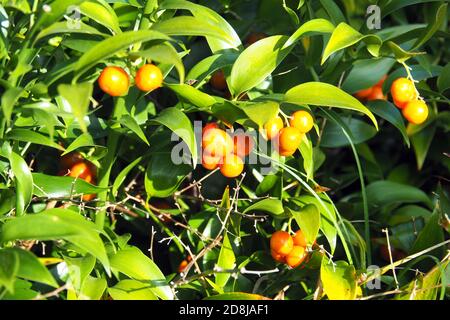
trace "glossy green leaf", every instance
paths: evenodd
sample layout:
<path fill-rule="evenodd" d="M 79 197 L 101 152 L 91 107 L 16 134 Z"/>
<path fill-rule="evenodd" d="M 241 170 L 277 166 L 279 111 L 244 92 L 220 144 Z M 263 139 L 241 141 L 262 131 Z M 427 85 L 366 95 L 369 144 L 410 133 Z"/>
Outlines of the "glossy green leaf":
<path fill-rule="evenodd" d="M 367 190 L 368 200 L 370 205 L 378 208 L 384 206 L 394 203 L 412 203 L 421 202 L 431 208 L 431 202 L 427 195 L 421 190 L 415 187 L 407 185 L 397 183 L 389 181 L 376 181 L 367 186 L 366 192 Z"/>
<path fill-rule="evenodd" d="M 422 230 L 421 230 L 414 243 L 411 250 L 411 253 L 416 253 L 431 247 L 437 244 L 444 242 L 445 238 L 443 229 L 440 223 L 441 216 L 440 211 L 436 208 Z M 441 256 L 444 252 L 443 247 L 437 250 Z"/>
<path fill-rule="evenodd" d="M 324 257 L 322 260 L 320 271 L 320 278 L 323 286 L 323 290 L 330 300 L 354 300 L 356 297 L 356 291 L 357 285 L 355 268 L 344 261 L 340 261 L 332 262 L 328 259 Z"/>
<path fill-rule="evenodd" d="M 263 128 L 265 124 L 270 120 L 277 116 L 279 112 L 279 104 L 275 102 L 271 101 L 265 101 L 267 102 L 251 103 L 241 103 L 237 105 L 248 117 L 251 120 L 257 124 L 259 128 Z"/>
<path fill-rule="evenodd" d="M 143 158 L 139 157 L 133 161 L 120 172 L 115 179 L 111 192 L 113 196 L 117 196 L 117 193 L 119 188 L 123 183 L 127 177 L 130 172 L 141 162 Z"/>
<path fill-rule="evenodd" d="M 289 38 L 286 42 L 283 47 L 286 48 L 292 45 L 298 41 L 303 36 L 310 33 L 332 33 L 335 27 L 332 23 L 325 19 L 314 19 L 306 22 L 295 31 Z"/>
<path fill-rule="evenodd" d="M 16 214 L 20 216 L 20 215 L 24 214 L 26 209 L 31 201 L 33 189 L 33 178 L 30 169 L 25 161 L 21 156 L 14 152 L 10 153 L 10 162 L 11 168 L 15 178 L 16 192 Z"/>
<path fill-rule="evenodd" d="M 342 22 L 337 26 L 333 32 L 329 41 L 324 51 L 321 63 L 322 64 L 334 53 L 338 51 L 353 45 L 361 41 L 366 42 L 368 51 L 374 56 L 378 56 L 378 52 L 381 45 L 382 41 L 378 36 L 372 35 L 363 35 L 344 22 Z"/>
<path fill-rule="evenodd" d="M 247 48 L 241 53 L 233 65 L 229 82 L 230 90 L 234 96 L 238 96 L 242 93 L 251 89 L 259 84 L 267 78 L 275 69 L 287 55 L 290 51 L 292 47 L 281 49 L 288 38 L 285 36 L 271 36 L 258 41 Z"/>
<path fill-rule="evenodd" d="M 150 288 L 152 292 L 162 299 L 167 300 L 172 300 L 174 296 L 173 292 L 167 284 L 165 277 L 156 264 L 136 247 L 129 247 L 118 252 L 110 257 L 111 266 L 114 270 L 118 271 L 135 280 L 140 280 L 144 283 L 145 282 Z"/>
<path fill-rule="evenodd" d="M 302 231 L 308 244 L 313 244 L 317 238 L 320 226 L 321 215 L 316 205 L 312 204 L 308 204 L 303 207 L 298 211 L 290 210 L 291 213 L 298 225 Z"/>
<path fill-rule="evenodd" d="M 266 212 L 276 217 L 284 215 L 284 210 L 283 205 L 281 200 L 277 199 L 263 199 L 246 208 L 243 213 L 246 213 L 254 211 L 261 211 Z"/>
<path fill-rule="evenodd" d="M 60 22 L 53 24 L 47 28 L 41 31 L 37 36 L 36 41 L 49 36 L 53 36 L 59 34 L 67 34 L 74 33 L 94 35 L 105 36 L 104 34 L 100 32 L 96 29 L 86 24 L 81 21 L 77 22 L 78 24 L 76 28 L 72 27 L 67 21 L 65 22 Z"/>
<path fill-rule="evenodd" d="M 377 131 L 373 127 L 369 125 L 365 122 L 358 119 L 350 118 L 341 118 L 341 120 L 348 128 L 351 134 L 353 144 L 357 144 L 362 143 L 370 139 L 376 135 Z M 321 147 L 336 148 L 350 145 L 350 143 L 346 136 L 342 134 L 342 128 L 338 123 L 332 122 L 327 124 L 327 125 L 323 131 L 322 138 L 320 144 Z"/>
<path fill-rule="evenodd" d="M 133 132 L 144 142 L 148 145 L 149 145 L 149 143 L 145 134 L 142 129 L 134 118 L 128 115 L 123 115 L 120 119 L 120 123 L 124 126 L 131 130 Z"/>
<path fill-rule="evenodd" d="M 36 240 L 47 241 L 64 239 L 72 243 L 83 251 L 87 251 L 100 260 L 106 269 L 109 270 L 109 263 L 103 243 L 99 235 L 100 232 L 93 222 L 87 220 L 80 214 L 70 210 L 62 209 L 50 209 L 38 214 L 28 215 L 23 216 L 9 220 L 2 226 L 0 237 L 1 242 L 17 240 Z"/>
<path fill-rule="evenodd" d="M 108 4 L 106 2 L 100 1 L 103 4 L 93 1 L 83 1 L 80 6 L 80 12 L 84 15 L 104 26 L 111 30 L 115 33 L 121 33 L 121 30 L 119 24 L 118 18 L 115 12 L 112 8 L 107 8 Z"/>
<path fill-rule="evenodd" d="M 10 121 L 14 106 L 15 106 L 23 92 L 23 89 L 18 87 L 13 87 L 9 88 L 2 94 L 1 99 L 1 106 L 4 117 L 5 116 L 7 123 Z"/>
<path fill-rule="evenodd" d="M 67 198 L 80 199 L 82 195 L 91 194 L 95 194 L 106 190 L 103 188 L 95 186 L 83 180 L 70 177 L 56 176 L 52 176 L 40 173 L 33 173 L 32 176 L 34 185 L 33 194 L 39 197 L 52 198 L 58 199 L 59 198 Z"/>
<path fill-rule="evenodd" d="M 80 292 L 78 296 L 78 300 L 100 300 L 100 299 L 103 295 L 103 294 L 107 287 L 107 283 L 105 279 L 103 278 L 91 277 L 93 276 L 88 275 L 84 281 L 81 288 Z"/>
<path fill-rule="evenodd" d="M 205 78 L 207 77 L 215 71 L 232 65 L 238 56 L 238 54 L 234 52 L 227 52 L 225 53 L 217 54 L 209 56 L 199 62 L 192 67 L 189 72 L 187 76 L 187 80 L 195 80 L 199 81 L 195 84 L 195 87 L 199 87 L 204 84 Z"/>
<path fill-rule="evenodd" d="M 19 270 L 19 262 L 20 264 L 19 258 L 16 252 L 12 251 L 0 250 L 0 285 L 5 287 L 9 292 L 14 292 L 14 285 L 15 279 Z"/>
<path fill-rule="evenodd" d="M 314 172 L 314 151 L 312 143 L 310 139 L 305 135 L 303 135 L 303 137 L 302 141 L 299 146 L 299 150 L 303 159 L 303 168 L 307 176 L 308 180 L 313 178 Z"/>
<path fill-rule="evenodd" d="M 204 299 L 205 300 L 271 300 L 268 298 L 260 295 L 241 292 L 229 292 L 231 293 L 226 293 L 218 295 L 210 296 Z"/>
<path fill-rule="evenodd" d="M 193 127 L 191 122 L 187 116 L 181 111 L 175 107 L 171 107 L 163 110 L 158 116 L 158 117 L 152 120 L 153 123 L 164 125 L 184 141 L 188 147 L 191 154 L 194 168 L 196 167 L 197 161 L 197 147 L 196 140 Z"/>
<path fill-rule="evenodd" d="M 51 147 L 59 150 L 63 150 L 65 149 L 49 138 L 35 131 L 30 130 L 26 129 L 12 129 L 5 137 L 10 140 L 14 140 L 24 142 L 28 142 L 32 143 Z"/>
<path fill-rule="evenodd" d="M 17 277 L 38 282 L 51 286 L 55 288 L 59 286 L 49 271 L 37 258 L 34 254 L 29 251 L 17 248 L 6 248 L 1 250 L 0 252 L 12 252 L 16 254 L 18 259 L 19 266 L 16 275 Z"/>
<path fill-rule="evenodd" d="M 87 132 L 78 136 L 66 149 L 62 155 L 63 156 L 80 148 L 85 147 L 92 147 L 96 146 L 94 141 L 93 138 L 89 132 Z"/>
<path fill-rule="evenodd" d="M 324 106 L 348 109 L 364 113 L 366 115 L 371 119 L 375 127 L 378 128 L 378 125 L 376 119 L 370 110 L 363 105 L 358 100 L 337 87 L 326 83 L 316 82 L 309 82 L 298 85 L 286 92 L 284 102 L 300 105 L 308 104 L 313 105 Z"/>
<path fill-rule="evenodd" d="M 216 103 L 216 100 L 211 96 L 193 87 L 186 84 L 169 84 L 166 86 L 175 92 L 175 93 L 185 101 L 197 107 L 201 110 L 205 110 L 209 108 Z"/>
<path fill-rule="evenodd" d="M 437 85 L 439 89 L 440 92 L 442 93 L 448 89 L 450 88 L 450 61 L 442 70 L 442 71 L 439 76 L 437 81 Z"/>
<path fill-rule="evenodd" d="M 223 238 L 222 245 L 217 262 L 217 266 L 225 270 L 229 270 L 234 269 L 236 260 L 236 258 L 230 240 L 226 231 Z M 232 273 L 217 273 L 215 276 L 215 284 L 220 287 L 224 287 L 230 278 Z"/>
<path fill-rule="evenodd" d="M 87 114 L 90 103 L 90 98 L 93 92 L 93 87 L 92 83 L 85 82 L 85 83 L 66 85 L 68 84 L 62 84 L 58 86 L 58 93 L 60 94 L 61 98 L 65 100 L 70 107 L 73 114 L 78 121 L 83 132 L 87 132 L 87 127 L 84 119 Z"/>
<path fill-rule="evenodd" d="M 411 136 L 411 142 L 416 156 L 417 164 L 418 169 L 421 170 L 423 166 L 432 142 L 435 136 L 436 130 L 436 125 L 431 125 Z"/>
<path fill-rule="evenodd" d="M 149 285 L 135 280 L 130 280 L 126 279 L 119 282 L 113 287 L 108 288 L 108 292 L 114 300 L 157 300 L 157 297 L 149 287 Z"/>

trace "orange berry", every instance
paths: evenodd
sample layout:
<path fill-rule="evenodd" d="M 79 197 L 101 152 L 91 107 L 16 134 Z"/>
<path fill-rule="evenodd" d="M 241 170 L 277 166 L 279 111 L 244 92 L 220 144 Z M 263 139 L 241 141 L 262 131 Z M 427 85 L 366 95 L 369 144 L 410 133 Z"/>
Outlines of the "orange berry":
<path fill-rule="evenodd" d="M 297 128 L 302 133 L 306 133 L 310 131 L 313 128 L 314 122 L 313 118 L 310 113 L 306 111 L 300 110 L 301 111 L 296 111 L 292 116 L 290 123 L 291 126 Z"/>
<path fill-rule="evenodd" d="M 371 88 L 364 89 L 359 91 L 354 94 L 355 97 L 361 100 L 365 100 L 372 92 L 373 90 L 372 86 Z"/>
<path fill-rule="evenodd" d="M 179 264 L 178 271 L 180 273 L 184 272 L 188 264 L 188 261 L 186 260 L 184 260 Z"/>
<path fill-rule="evenodd" d="M 293 238 L 293 241 L 295 246 L 299 246 L 306 247 L 307 245 L 307 243 L 304 235 L 302 231 L 300 230 L 298 230 L 295 234 Z"/>
<path fill-rule="evenodd" d="M 379 86 L 374 86 L 372 92 L 367 98 L 368 101 L 377 100 L 387 100 L 387 96 L 383 93 L 382 88 Z"/>
<path fill-rule="evenodd" d="M 92 176 L 91 167 L 88 163 L 83 161 L 76 164 L 70 169 L 69 175 L 70 177 L 79 178 L 86 180 L 92 181 Z"/>
<path fill-rule="evenodd" d="M 211 129 L 219 129 L 219 125 L 215 122 L 212 122 L 207 124 L 203 127 L 202 132 L 202 136 L 204 136 L 208 130 L 209 131 Z"/>
<path fill-rule="evenodd" d="M 305 247 L 301 246 L 293 246 L 292 250 L 289 253 L 286 257 L 286 262 L 291 268 L 295 268 L 297 267 L 303 262 L 307 255 L 306 252 Z"/>
<path fill-rule="evenodd" d="M 148 92 L 156 89 L 162 86 L 163 80 L 163 75 L 160 69 L 156 66 L 152 64 L 147 64 L 138 69 L 135 78 L 135 83 L 138 88 L 142 91 Z"/>
<path fill-rule="evenodd" d="M 271 140 L 275 138 L 283 127 L 284 127 L 283 120 L 278 116 L 268 121 L 264 126 L 266 133 L 268 139 Z"/>
<path fill-rule="evenodd" d="M 303 134 L 301 133 L 299 129 L 292 127 L 286 127 L 281 130 L 279 134 L 278 143 L 278 148 L 280 155 L 285 156 L 289 156 L 295 153 L 301 142 Z"/>
<path fill-rule="evenodd" d="M 402 111 L 404 117 L 411 123 L 416 125 L 421 124 L 427 120 L 428 116 L 428 108 L 425 102 L 421 100 L 416 100 L 408 103 L 404 109 Z"/>
<path fill-rule="evenodd" d="M 273 250 L 271 250 L 271 255 L 274 260 L 280 263 L 285 263 L 286 261 L 285 256 L 278 253 Z"/>
<path fill-rule="evenodd" d="M 94 194 L 85 194 L 87 195 L 83 195 L 82 200 L 87 202 L 92 200 L 97 196 Z"/>
<path fill-rule="evenodd" d="M 398 108 L 400 109 L 404 109 L 408 103 L 409 102 L 406 102 L 402 103 L 398 101 L 394 98 L 393 101 L 394 105 Z"/>
<path fill-rule="evenodd" d="M 234 145 L 234 153 L 242 158 L 249 155 L 253 149 L 254 147 L 254 142 L 251 136 L 246 134 L 238 134 L 233 137 Z"/>
<path fill-rule="evenodd" d="M 221 170 L 222 175 L 228 178 L 234 178 L 240 175 L 242 172 L 244 168 L 244 164 L 242 159 L 238 156 L 234 154 L 228 154 L 223 158 L 223 162 L 220 167 L 220 172 Z"/>
<path fill-rule="evenodd" d="M 205 169 L 210 170 L 214 170 L 219 167 L 221 160 L 221 158 L 216 156 L 212 156 L 208 154 L 205 152 L 203 152 L 202 159 L 202 165 Z"/>
<path fill-rule="evenodd" d="M 285 256 L 289 254 L 294 246 L 292 237 L 290 236 L 288 232 L 282 231 L 277 231 L 272 234 L 270 241 L 270 246 L 271 250 L 280 255 Z"/>
<path fill-rule="evenodd" d="M 64 169 L 68 169 L 75 165 L 76 164 L 83 161 L 84 160 L 80 153 L 76 152 L 71 152 L 61 157 L 60 162 L 60 167 Z"/>
<path fill-rule="evenodd" d="M 227 132 L 221 129 L 212 128 L 207 130 L 206 130 L 202 137 L 202 147 L 207 154 L 212 156 L 221 158 L 227 154 L 233 152 L 234 146 L 233 140 Z"/>
<path fill-rule="evenodd" d="M 98 79 L 99 86 L 101 90 L 113 97 L 121 96 L 125 95 L 128 91 L 129 87 L 129 77 L 125 70 L 119 67 L 112 66 L 110 67 L 106 67 L 101 73 Z"/>
<path fill-rule="evenodd" d="M 210 85 L 215 89 L 220 91 L 224 91 L 228 89 L 228 87 L 225 76 L 224 72 L 221 70 L 217 70 L 219 71 L 214 72 L 210 79 Z"/>
<path fill-rule="evenodd" d="M 395 102 L 399 104 L 398 107 L 400 107 L 404 104 L 416 99 L 417 99 L 417 95 L 415 87 L 412 81 L 408 79 L 404 78 L 397 78 L 392 84 L 391 89 L 391 93 L 393 98 Z"/>

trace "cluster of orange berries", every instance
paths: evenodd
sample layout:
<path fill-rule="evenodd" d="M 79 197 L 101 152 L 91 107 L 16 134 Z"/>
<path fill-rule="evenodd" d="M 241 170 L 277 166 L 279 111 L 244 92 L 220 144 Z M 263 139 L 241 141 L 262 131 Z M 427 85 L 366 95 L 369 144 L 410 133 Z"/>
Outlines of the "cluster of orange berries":
<path fill-rule="evenodd" d="M 115 66 L 109 66 L 104 68 L 98 79 L 99 86 L 101 90 L 113 97 L 122 96 L 128 92 L 130 84 L 130 78 L 127 72 L 123 68 Z M 160 69 L 156 66 L 152 64 L 146 64 L 140 68 L 139 68 L 134 79 L 136 85 L 141 91 L 148 92 L 161 87 L 163 80 L 163 75 Z"/>
<path fill-rule="evenodd" d="M 209 123 L 202 129 L 202 166 L 208 170 L 216 170 L 219 166 L 221 172 L 225 177 L 232 178 L 239 176 L 242 172 L 244 168 L 244 163 L 243 158 L 249 155 L 254 146 L 254 142 L 250 135 L 242 134 L 233 135 L 233 139 L 225 130 L 219 128 L 218 123 Z"/>
<path fill-rule="evenodd" d="M 285 231 L 277 231 L 273 233 L 270 240 L 270 244 L 271 254 L 274 260 L 281 263 L 285 263 L 292 268 L 298 267 L 305 259 L 308 255 L 307 250 L 306 251 L 307 245 L 306 240 L 301 230 L 298 230 L 293 237 L 289 233 Z"/>
<path fill-rule="evenodd" d="M 394 104 L 401 110 L 403 115 L 410 123 L 418 125 L 426 121 L 428 117 L 428 106 L 424 101 L 419 99 L 419 95 L 413 81 L 406 78 L 398 78 L 392 83 L 391 90 L 391 95 L 392 95 Z"/>
<path fill-rule="evenodd" d="M 428 117 L 428 107 L 424 101 L 419 99 L 419 95 L 413 82 L 406 78 L 398 78 L 391 84 L 391 94 L 395 105 L 402 110 L 402 114 L 407 120 L 409 122 L 413 124 L 420 124 L 426 121 Z M 354 96 L 363 101 L 380 100 L 387 100 L 387 96 L 383 94 L 382 87 L 387 77 L 386 74 L 375 86 L 359 91 Z"/>
<path fill-rule="evenodd" d="M 382 87 L 384 83 L 387 78 L 387 75 L 384 75 L 382 79 L 375 85 L 369 88 L 358 91 L 354 96 L 363 101 L 382 100 L 387 100 L 387 96 L 383 94 Z"/>
<path fill-rule="evenodd" d="M 86 160 L 82 157 L 80 153 L 76 152 L 72 152 L 63 156 L 60 161 L 60 170 L 58 175 L 63 176 L 69 176 L 74 178 L 78 178 L 82 179 L 91 184 L 95 184 L 95 177 L 96 169 L 94 165 L 90 162 Z M 95 198 L 95 194 L 87 194 L 82 197 L 83 201 L 90 201 Z"/>
<path fill-rule="evenodd" d="M 268 140 L 274 140 L 279 153 L 282 156 L 289 156 L 293 155 L 301 143 L 304 134 L 309 132 L 313 128 L 314 122 L 313 118 L 309 112 L 302 110 L 294 112 L 290 119 L 288 127 L 284 127 L 284 123 L 281 117 L 278 116 L 268 121 L 264 126 Z"/>

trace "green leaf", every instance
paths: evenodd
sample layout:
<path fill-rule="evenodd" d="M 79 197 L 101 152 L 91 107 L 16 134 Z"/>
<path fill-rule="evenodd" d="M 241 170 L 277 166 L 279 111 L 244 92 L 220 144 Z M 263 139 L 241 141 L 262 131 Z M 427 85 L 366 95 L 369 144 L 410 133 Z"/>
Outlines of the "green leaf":
<path fill-rule="evenodd" d="M 402 207 L 395 211 L 389 219 L 388 223 L 392 226 L 398 225 L 404 223 L 412 221 L 419 218 L 423 218 L 428 221 L 432 213 L 428 210 L 416 205 L 407 205 Z"/>
<path fill-rule="evenodd" d="M 320 272 L 320 278 L 322 282 L 324 292 L 330 300 L 354 300 L 356 297 L 356 291 L 357 285 L 355 268 L 344 261 L 340 261 L 332 262 L 325 257 L 322 260 Z"/>
<path fill-rule="evenodd" d="M 2 111 L 5 117 L 8 124 L 9 124 L 13 110 L 14 107 L 23 93 L 23 89 L 18 87 L 13 87 L 8 89 L 2 94 L 1 101 L 1 105 Z"/>
<path fill-rule="evenodd" d="M 169 40 L 170 38 L 159 32 L 152 30 L 140 30 L 138 31 L 130 31 L 119 34 L 102 41 L 98 43 L 87 51 L 78 61 L 75 66 L 78 76 L 80 75 L 103 60 L 136 43 L 154 40 Z"/>
<path fill-rule="evenodd" d="M 63 156 L 80 148 L 85 147 L 92 147 L 96 146 L 92 136 L 89 132 L 87 132 L 80 135 L 70 144 L 62 155 Z"/>
<path fill-rule="evenodd" d="M 180 97 L 187 102 L 197 107 L 201 110 L 205 110 L 209 108 L 216 103 L 216 100 L 211 96 L 193 87 L 186 84 L 167 84 L 166 86 L 172 90 Z"/>
<path fill-rule="evenodd" d="M 431 202 L 428 196 L 421 190 L 417 188 L 407 185 L 397 183 L 389 181 L 376 181 L 367 186 L 368 201 L 371 206 L 378 207 L 384 206 L 395 203 L 412 203 L 421 202 L 431 208 Z"/>
<path fill-rule="evenodd" d="M 27 129 L 13 129 L 6 134 L 6 139 L 19 141 L 48 146 L 60 150 L 64 150 L 64 148 L 47 137 L 37 132 Z"/>
<path fill-rule="evenodd" d="M 47 27 L 56 22 L 66 14 L 71 13 L 72 12 L 68 12 L 68 8 L 75 8 L 85 0 L 56 0 L 50 3 L 51 11 L 45 13 L 41 15 L 39 21 L 34 26 L 34 30 L 39 28 L 43 28 Z"/>
<path fill-rule="evenodd" d="M 442 70 L 442 71 L 439 76 L 437 81 L 437 85 L 439 90 L 439 92 L 443 93 L 445 91 L 449 88 L 450 88 L 450 61 Z"/>
<path fill-rule="evenodd" d="M 340 120 L 347 126 L 351 133 L 352 143 L 357 144 L 362 143 L 370 139 L 376 135 L 376 130 L 365 122 L 358 119 L 350 118 L 345 117 Z M 322 138 L 320 142 L 321 147 L 333 148 L 337 148 L 350 145 L 350 143 L 346 136 L 342 134 L 342 128 L 338 123 L 332 122 L 327 124 L 327 125 L 323 131 Z"/>
<path fill-rule="evenodd" d="M 143 157 L 139 157 L 132 162 L 121 171 L 117 176 L 113 184 L 112 190 L 111 192 L 114 197 L 118 195 L 117 194 L 119 188 L 123 183 L 133 168 L 135 167 L 142 161 Z"/>
<path fill-rule="evenodd" d="M 173 164 L 170 153 L 159 153 L 153 155 L 148 165 L 144 181 L 145 185 L 145 189 L 149 197 L 157 197 L 162 198 L 167 197 L 173 194 L 184 179 L 192 170 L 191 166 L 186 164 Z"/>
<path fill-rule="evenodd" d="M 67 85 L 69 84 L 62 84 L 58 86 L 58 92 L 63 100 L 67 102 L 71 109 L 75 117 L 78 121 L 83 132 L 87 132 L 87 127 L 84 119 L 87 114 L 90 102 L 91 97 L 93 92 L 93 87 L 92 83 L 86 82 L 85 83 L 75 84 Z"/>
<path fill-rule="evenodd" d="M 292 47 L 281 49 L 288 38 L 285 36 L 271 36 L 256 42 L 244 50 L 239 56 L 233 65 L 229 82 L 230 91 L 234 96 L 238 96 L 242 93 L 251 89 L 265 80 L 276 68 L 288 54 Z"/>
<path fill-rule="evenodd" d="M 260 295 L 241 292 L 229 292 L 231 293 L 226 293 L 218 295 L 210 296 L 203 299 L 205 300 L 271 300 L 268 298 Z"/>
<path fill-rule="evenodd" d="M 63 22 L 60 22 L 53 24 L 47 28 L 41 31 L 37 36 L 35 42 L 43 38 L 57 34 L 69 34 L 74 33 L 94 35 L 99 35 L 104 37 L 105 35 L 94 28 L 80 21 L 77 22 L 78 24 L 76 28 L 72 28 L 67 21 Z"/>
<path fill-rule="evenodd" d="M 121 281 L 117 283 L 114 287 L 108 288 L 108 292 L 114 300 L 157 300 L 157 297 L 149 287 L 148 284 L 143 283 L 139 281 L 126 279 Z"/>
<path fill-rule="evenodd" d="M 8 220 L 2 227 L 0 235 L 0 241 L 3 242 L 19 240 L 34 240 L 47 241 L 64 239 L 70 242 L 83 251 L 87 251 L 100 260 L 100 261 L 109 273 L 109 263 L 104 245 L 99 235 L 100 231 L 93 222 L 87 220 L 82 216 L 74 211 L 63 209 L 50 209 L 37 214 L 27 215 Z"/>
<path fill-rule="evenodd" d="M 371 101 L 367 102 L 367 105 L 372 112 L 378 116 L 384 119 L 393 125 L 398 129 L 402 136 L 405 142 L 408 147 L 410 146 L 410 140 L 408 136 L 402 115 L 398 108 L 394 106 L 391 102 L 382 100 Z"/>
<path fill-rule="evenodd" d="M 33 173 L 32 176 L 34 185 L 33 194 L 39 197 L 54 198 L 56 199 L 61 198 L 81 198 L 82 195 L 89 194 L 96 194 L 106 190 L 108 188 L 103 188 L 95 186 L 81 179 L 69 177 L 52 176 L 40 173 Z"/>
<path fill-rule="evenodd" d="M 195 80 L 199 81 L 195 85 L 197 88 L 204 84 L 205 78 L 207 77 L 215 71 L 231 65 L 233 64 L 238 56 L 238 54 L 234 52 L 227 52 L 225 53 L 217 54 L 209 56 L 196 64 L 191 68 L 187 76 L 187 80 Z"/>
<path fill-rule="evenodd" d="M 430 147 L 433 140 L 435 136 L 436 130 L 436 125 L 431 125 L 411 136 L 411 142 L 416 156 L 417 164 L 418 169 L 421 170 L 426 158 Z"/>
<path fill-rule="evenodd" d="M 444 232 L 440 222 L 441 216 L 440 211 L 437 206 L 433 213 L 417 237 L 413 245 L 411 250 L 411 254 L 419 252 L 426 249 L 443 242 L 445 239 Z M 439 248 L 435 252 L 439 252 L 439 256 L 444 252 L 443 248 Z"/>
<path fill-rule="evenodd" d="M 299 147 L 299 149 L 303 159 L 303 167 L 305 171 L 307 180 L 312 179 L 314 174 L 314 151 L 312 143 L 310 139 L 305 135 L 304 135 L 301 143 Z"/>
<path fill-rule="evenodd" d="M 216 25 L 209 22 L 196 17 L 184 16 L 179 16 L 167 20 L 161 21 L 153 25 L 152 29 L 167 35 L 172 36 L 207 36 L 217 38 L 230 44 L 232 44 L 233 40 L 226 32 Z"/>
<path fill-rule="evenodd" d="M 80 292 L 78 296 L 78 300 L 100 300 L 107 287 L 107 281 L 103 278 L 91 277 L 93 276 L 88 275 L 84 281 L 81 288 Z"/>
<path fill-rule="evenodd" d="M 37 258 L 34 254 L 29 251 L 17 248 L 7 248 L 0 250 L 0 253 L 8 252 L 16 254 L 18 259 L 19 265 L 16 275 L 17 277 L 38 282 L 46 284 L 55 288 L 59 286 L 49 271 Z"/>
<path fill-rule="evenodd" d="M 238 103 L 238 107 L 244 111 L 248 118 L 257 124 L 259 128 L 264 127 L 265 123 L 277 116 L 280 108 L 278 103 L 271 101 L 264 101 L 266 102 L 254 103 Z"/>
<path fill-rule="evenodd" d="M 120 123 L 124 126 L 131 130 L 133 132 L 144 142 L 148 145 L 149 145 L 149 143 L 145 134 L 142 129 L 134 118 L 129 115 L 123 115 L 120 119 Z"/>
<path fill-rule="evenodd" d="M 228 49 L 237 49 L 241 44 L 239 36 L 233 28 L 220 14 L 209 8 L 188 1 L 180 0 L 165 0 L 159 5 L 159 9 L 163 10 L 166 9 L 176 9 L 189 10 L 196 17 L 200 20 L 207 21 L 220 29 L 227 34 L 227 41 L 219 38 L 206 35 L 206 38 L 210 48 L 213 53 Z"/>
<path fill-rule="evenodd" d="M 135 280 L 145 281 L 149 286 L 153 293 L 162 299 L 166 300 L 170 300 L 174 299 L 174 294 L 168 285 L 164 275 L 153 261 L 145 255 L 136 247 L 129 247 L 118 252 L 110 257 L 111 267 L 116 270 Z"/>
<path fill-rule="evenodd" d="M 180 56 L 173 46 L 168 43 L 164 43 L 166 44 L 155 45 L 144 51 L 139 51 L 141 52 L 135 53 L 139 56 L 150 59 L 157 62 L 172 65 L 174 65 L 178 72 L 180 80 L 180 84 L 184 83 L 185 77 L 185 70 L 184 65 Z"/>
<path fill-rule="evenodd" d="M 374 35 L 363 35 L 361 34 L 346 23 L 342 22 L 337 26 L 333 32 L 329 41 L 324 51 L 322 59 L 321 64 L 324 64 L 327 59 L 334 53 L 338 51 L 353 45 L 361 41 L 365 41 L 368 45 L 367 50 L 374 56 L 378 56 L 378 52 L 382 43 L 382 41 L 378 36 Z"/>
<path fill-rule="evenodd" d="M 235 267 L 236 258 L 230 241 L 227 232 L 225 231 L 222 243 L 222 245 L 217 262 L 217 266 L 225 270 L 229 270 Z M 217 273 L 215 276 L 215 282 L 218 286 L 223 288 L 226 284 L 231 276 L 231 273 Z"/>
<path fill-rule="evenodd" d="M 14 284 L 16 279 L 17 273 L 19 270 L 19 258 L 16 252 L 12 251 L 0 250 L 0 285 L 5 287 L 9 292 L 14 292 Z"/>
<path fill-rule="evenodd" d="M 387 17 L 385 16 L 389 15 L 394 12 L 405 7 L 420 3 L 423 3 L 440 1 L 442 0 L 391 0 L 393 1 L 389 1 L 385 2 L 385 5 L 381 7 L 382 18 Z"/>
<path fill-rule="evenodd" d="M 412 49 L 416 49 L 418 48 L 427 42 L 443 24 L 444 22 L 447 18 L 447 10 L 448 4 L 446 3 L 439 6 L 436 12 L 436 14 L 435 18 L 432 23 L 428 24 L 428 25 L 421 36 L 417 39 L 416 43 L 413 45 Z"/>
<path fill-rule="evenodd" d="M 31 201 L 33 189 L 33 178 L 30 169 L 25 161 L 21 156 L 14 152 L 10 153 L 10 162 L 11 168 L 15 178 L 16 190 L 16 215 L 20 216 L 20 215 L 24 214 L 26 209 Z"/>
<path fill-rule="evenodd" d="M 197 154 L 197 147 L 196 140 L 193 127 L 188 117 L 181 111 L 175 107 L 171 107 L 163 110 L 158 116 L 158 117 L 152 120 L 153 123 L 157 123 L 165 126 L 173 132 L 185 142 L 188 147 L 191 154 L 194 168 L 196 167 L 198 155 Z"/>
<path fill-rule="evenodd" d="M 311 33 L 332 33 L 335 27 L 332 23 L 325 19 L 312 19 L 314 20 L 307 21 L 294 32 L 285 43 L 283 47 L 286 48 L 294 44 L 306 34 Z"/>
<path fill-rule="evenodd" d="M 313 244 L 317 238 L 320 226 L 320 222 L 321 218 L 320 213 L 315 204 L 309 204 L 302 207 L 300 211 L 289 210 L 303 233 L 308 244 Z"/>
<path fill-rule="evenodd" d="M 254 211 L 261 211 L 266 212 L 270 214 L 275 217 L 285 216 L 284 215 L 285 211 L 283 207 L 282 201 L 278 199 L 264 199 L 260 201 L 259 201 L 248 207 L 242 213 L 246 213 Z"/>
<path fill-rule="evenodd" d="M 101 0 L 102 4 L 97 3 L 93 1 L 83 1 L 80 6 L 80 12 L 84 15 L 106 27 L 115 33 L 122 33 L 119 25 L 119 21 L 117 16 L 112 8 L 107 8 L 108 5 L 109 4 Z"/>
<path fill-rule="evenodd" d="M 372 121 L 375 127 L 378 129 L 378 125 L 376 119 L 370 110 L 363 105 L 355 98 L 335 86 L 326 83 L 316 82 L 307 82 L 299 85 L 289 90 L 285 95 L 284 102 L 300 105 L 308 104 L 313 105 L 333 107 L 348 109 L 361 112 L 368 116 Z"/>

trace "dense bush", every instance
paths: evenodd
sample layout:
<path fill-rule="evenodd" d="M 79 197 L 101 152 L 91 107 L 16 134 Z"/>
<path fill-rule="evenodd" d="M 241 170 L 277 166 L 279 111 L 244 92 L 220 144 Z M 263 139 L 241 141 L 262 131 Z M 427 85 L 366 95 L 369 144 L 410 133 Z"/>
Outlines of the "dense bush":
<path fill-rule="evenodd" d="M 319 1 L 243 0 L 199 1 L 169 0 L 52 0 L 0 0 L 0 94 L 0 299 L 375 299 L 448 299 L 449 227 L 450 115 L 448 94 L 450 86 L 448 1 L 363 0 Z"/>

